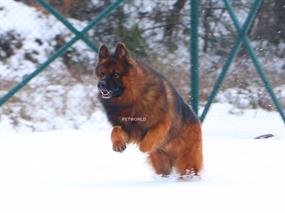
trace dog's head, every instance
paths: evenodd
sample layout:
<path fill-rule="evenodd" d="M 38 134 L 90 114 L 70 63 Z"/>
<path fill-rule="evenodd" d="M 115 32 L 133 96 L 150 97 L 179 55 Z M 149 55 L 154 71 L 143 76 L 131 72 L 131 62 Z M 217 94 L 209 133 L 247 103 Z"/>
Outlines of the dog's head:
<path fill-rule="evenodd" d="M 108 49 L 105 44 L 101 45 L 98 55 L 98 62 L 95 70 L 98 81 L 98 89 L 101 95 L 101 98 L 105 99 L 109 99 L 119 97 L 123 95 L 125 89 L 124 80 L 128 74 L 130 66 L 132 66 L 132 60 L 129 55 L 129 53 L 127 49 L 123 43 L 118 43 L 115 52 L 112 54 L 110 54 Z"/>

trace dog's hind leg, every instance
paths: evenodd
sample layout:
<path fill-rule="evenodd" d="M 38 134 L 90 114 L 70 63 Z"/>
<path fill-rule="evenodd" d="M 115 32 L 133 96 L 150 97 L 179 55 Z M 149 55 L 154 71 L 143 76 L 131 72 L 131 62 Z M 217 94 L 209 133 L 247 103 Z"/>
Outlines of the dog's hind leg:
<path fill-rule="evenodd" d="M 202 144 L 202 139 L 201 128 L 199 123 L 195 123 L 188 126 L 184 133 L 183 139 L 184 141 L 180 150 L 174 163 L 174 165 L 177 169 L 181 176 L 195 175 L 199 175 L 199 173 L 201 170 L 203 165 Z"/>
<path fill-rule="evenodd" d="M 167 153 L 162 150 L 158 150 L 160 149 L 157 150 L 150 153 L 149 154 L 149 161 L 152 166 L 157 174 L 162 176 L 166 176 L 170 175 L 170 174 L 172 170 L 172 162 L 170 158 L 167 154 Z"/>

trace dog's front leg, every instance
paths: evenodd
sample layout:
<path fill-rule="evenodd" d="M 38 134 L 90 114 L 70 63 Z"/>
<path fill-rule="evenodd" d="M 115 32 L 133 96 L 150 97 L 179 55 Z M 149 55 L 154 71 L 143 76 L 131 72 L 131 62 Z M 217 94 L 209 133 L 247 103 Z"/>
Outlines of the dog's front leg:
<path fill-rule="evenodd" d="M 167 120 L 162 121 L 158 123 L 154 126 L 148 130 L 148 131 L 140 143 L 139 147 L 140 151 L 145 152 L 151 152 L 155 150 L 161 146 L 166 142 L 168 135 L 168 134 L 170 127 L 170 121 L 166 119 Z"/>
<path fill-rule="evenodd" d="M 126 148 L 126 143 L 128 142 L 129 138 L 128 134 L 123 130 L 121 126 L 114 126 L 112 130 L 111 137 L 111 138 L 113 145 L 113 150 L 117 152 L 121 152 L 125 150 Z"/>

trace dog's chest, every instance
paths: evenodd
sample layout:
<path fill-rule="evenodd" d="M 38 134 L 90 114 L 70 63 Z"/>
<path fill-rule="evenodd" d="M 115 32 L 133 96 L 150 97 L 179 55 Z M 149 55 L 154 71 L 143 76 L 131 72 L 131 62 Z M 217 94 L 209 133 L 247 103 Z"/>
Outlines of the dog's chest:
<path fill-rule="evenodd" d="M 109 119 L 113 126 L 118 125 L 122 127 L 129 135 L 133 140 L 141 140 L 146 133 L 149 128 L 148 120 L 146 116 L 142 114 L 136 113 L 130 113 L 125 112 L 125 113 L 120 112 L 122 113 L 109 114 L 107 113 Z"/>

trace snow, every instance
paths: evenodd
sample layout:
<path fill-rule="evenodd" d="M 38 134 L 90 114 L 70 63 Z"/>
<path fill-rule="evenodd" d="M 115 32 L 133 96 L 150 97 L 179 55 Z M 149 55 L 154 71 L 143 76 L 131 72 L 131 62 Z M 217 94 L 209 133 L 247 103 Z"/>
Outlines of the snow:
<path fill-rule="evenodd" d="M 22 90 L 14 97 L 17 101 L 10 105 L 8 104 L 0 108 L 1 130 L 10 131 L 18 130 L 19 131 L 43 131 L 55 129 L 70 128 L 77 128 L 85 123 L 91 116 L 96 104 L 94 100 L 94 83 L 91 87 L 89 82 L 77 82 L 71 75 L 60 57 L 53 63 L 42 73 L 34 79 Z M 28 74 L 32 73 L 40 64 L 47 60 L 50 55 L 54 53 L 58 44 L 56 40 L 56 36 L 60 36 L 67 41 L 73 36 L 68 29 L 51 15 L 46 15 L 37 10 L 22 3 L 10 0 L 0 1 L 0 34 L 6 42 L 11 42 L 6 35 L 10 33 L 18 38 L 15 42 L 12 38 L 12 42 L 20 43 L 13 48 L 13 54 L 9 57 L 5 58 L 6 52 L 0 48 L 0 56 L 3 55 L 4 59 L 0 61 L 0 77 L 1 81 L 0 86 L 0 97 L 5 94 Z M 83 42 L 77 42 L 72 48 L 81 53 L 84 52 L 83 58 L 90 62 L 95 60 L 95 53 L 88 48 Z M 86 26 L 87 22 L 82 22 L 72 19 L 67 19 L 79 30 Z"/>
<path fill-rule="evenodd" d="M 72 36 L 69 30 L 59 21 L 51 15 L 46 15 L 32 7 L 30 7 L 20 2 L 16 2 L 11 0 L 0 1 L 0 34 L 4 35 L 8 32 L 16 33 L 20 38 L 22 46 L 16 49 L 15 53 L 6 61 L 0 63 L 3 68 L 0 73 L 0 77 L 6 79 L 21 80 L 23 76 L 32 72 L 41 64 L 46 61 L 49 56 L 54 52 L 54 47 L 56 44 L 54 40 L 57 35 L 60 35 L 68 41 Z M 78 42 L 73 46 L 82 52 L 84 50 L 86 57 L 93 58 L 95 53 L 87 49 L 86 46 L 82 42 Z M 73 19 L 68 20 L 79 30 L 86 26 L 86 22 L 80 22 Z M 27 60 L 27 54 L 31 56 L 37 63 Z M 59 65 L 53 64 L 54 69 L 59 69 Z"/>
<path fill-rule="evenodd" d="M 76 64 L 79 60 L 79 66 L 68 67 L 60 57 L 32 81 L 14 97 L 15 103 L 9 102 L 0 109 L 1 118 L 0 129 L 6 131 L 16 129 L 20 131 L 43 131 L 66 128 L 79 128 L 89 122 L 97 103 L 94 99 L 94 84 L 88 82 L 94 81 L 93 76 L 81 75 L 83 82 L 77 82 L 70 73 L 78 68 L 79 73 L 93 71 L 96 54 L 82 42 L 77 42 L 72 48 L 73 53 L 69 55 L 71 62 Z M 50 56 L 54 53 L 61 44 L 60 40 L 68 41 L 73 35 L 70 31 L 51 15 L 44 14 L 38 10 L 21 2 L 12 0 L 0 1 L 0 36 L 7 42 L 15 45 L 11 45 L 13 54 L 8 57 L 7 52 L 0 49 L 0 57 L 4 58 L 0 63 L 0 96 L 4 95 L 14 86 L 20 82 Z M 156 30 L 146 31 L 143 36 L 153 51 L 152 57 L 157 59 L 158 64 L 153 59 L 153 65 L 157 65 L 160 71 L 168 67 L 173 70 L 181 71 L 181 75 L 187 72 L 189 66 L 188 37 L 181 32 L 174 36 L 178 37 L 177 50 L 171 53 L 167 50 L 165 43 L 162 39 L 163 30 L 159 28 Z M 130 16 L 126 24 L 127 28 L 137 25 L 142 28 L 153 27 L 155 23 L 147 16 L 139 15 L 154 9 L 155 3 L 151 0 L 146 0 L 123 4 L 123 10 Z M 277 48 L 273 45 L 270 50 L 265 40 L 262 45 L 258 41 L 252 44 L 255 49 L 266 49 L 261 61 L 265 60 L 264 67 L 266 71 L 282 73 L 285 61 L 282 54 L 284 44 L 280 44 Z M 260 99 L 258 95 L 260 87 L 254 83 L 251 88 L 245 88 L 252 90 L 252 96 L 247 89 L 238 95 L 236 88 L 231 88 L 220 96 L 220 102 L 236 103 L 241 108 L 253 107 L 251 101 L 255 103 Z M 214 78 L 213 74 L 222 63 L 220 55 L 200 52 L 201 76 L 210 75 L 209 79 Z M 67 18 L 78 30 L 86 26 L 88 22 Z M 160 7 L 164 10 L 172 8 L 175 1 L 159 1 Z M 189 4 L 185 5 L 182 16 L 185 23 L 189 23 Z M 275 91 L 281 102 L 285 92 L 282 83 Z M 240 70 L 240 62 L 232 64 L 232 70 Z M 9 32 L 18 39 L 8 39 Z M 237 10 L 237 14 L 243 17 L 244 11 Z M 104 1 L 92 0 L 94 4 L 100 4 Z M 230 17 L 225 13 L 223 18 L 230 21 Z M 248 66 L 247 61 L 243 60 L 242 65 Z M 214 2 L 219 6 L 223 5 L 223 2 Z M 157 36 L 151 35 L 147 36 L 148 33 L 155 33 Z M 272 52 L 276 53 L 279 57 L 272 56 Z M 233 3 L 238 8 L 241 3 Z M 103 42 L 104 40 L 97 38 L 98 42 Z M 189 78 L 185 77 L 181 84 Z M 204 88 L 206 94 L 209 88 Z M 81 71 L 81 64 L 84 65 Z M 243 0 L 242 4 L 247 3 Z M 87 65 L 88 69 L 84 72 Z"/>
<path fill-rule="evenodd" d="M 55 33 L 63 34 L 63 27 L 55 18 L 49 17 L 49 18 L 43 15 L 34 9 L 23 4 L 18 2 L 12 1 L 0 1 L 0 8 L 2 8 L 0 15 L 1 22 L 0 27 L 0 34 L 4 34 L 8 32 L 14 32 L 21 36 L 22 42 L 22 47 L 17 49 L 17 54 L 15 54 L 8 60 L 7 65 L 3 71 L 1 71 L 1 77 L 5 78 L 16 79 L 14 78 L 20 79 L 26 74 L 27 74 L 35 69 L 35 65 L 29 61 L 25 59 L 25 54 L 35 52 L 37 53 L 33 55 L 40 64 L 45 60 L 46 60 L 47 56 L 52 50 L 50 46 L 49 41 L 54 37 Z M 40 38 L 41 42 L 41 45 L 35 41 Z M 47 28 L 50 30 L 42 30 Z"/>
<path fill-rule="evenodd" d="M 0 112 L 0 212 L 35 213 L 49 212 L 55 213 L 72 212 L 84 213 L 95 212 L 167 212 L 241 213 L 279 213 L 284 212 L 285 178 L 284 164 L 285 160 L 285 129 L 278 113 L 261 110 L 239 110 L 228 104 L 214 104 L 203 125 L 205 165 L 201 177 L 186 181 L 179 180 L 175 174 L 168 178 L 162 178 L 155 175 L 147 163 L 146 155 L 140 152 L 136 146 L 130 146 L 122 153 L 116 153 L 112 151 L 110 139 L 110 127 L 105 116 L 92 102 L 95 95 L 94 86 L 84 85 L 71 80 L 62 61 L 58 60 L 29 84 L 26 91 L 22 91 L 17 98 L 22 101 L 5 105 Z M 27 74 L 31 72 L 53 52 L 56 44 L 54 37 L 60 33 L 67 41 L 73 35 L 57 20 L 21 3 L 10 0 L 0 2 L 0 36 L 12 31 L 19 35 L 23 45 L 10 57 L 0 62 L 1 69 L 0 78 L 10 83 L 18 82 Z M 164 52 L 161 53 L 167 62 L 172 57 L 188 60 L 187 44 L 184 48 L 166 57 Z M 268 70 L 282 70 L 284 60 L 268 57 L 275 62 L 267 65 Z M 81 41 L 74 46 L 80 52 L 84 52 L 87 58 L 94 58 L 93 52 L 88 50 Z M 209 70 L 213 62 L 218 60 L 217 56 L 203 55 L 205 70 Z M 142 12 L 151 10 L 154 5 L 149 0 L 140 5 L 136 5 Z M 69 19 L 78 29 L 82 29 L 87 23 Z M 285 97 L 284 85 L 274 89 L 281 97 Z M 253 138 L 265 134 L 274 134 L 273 138 L 257 140 Z M 146 19 L 139 20 L 138 24 L 152 27 L 152 22 Z M 152 44 L 161 39 L 161 33 L 147 41 Z M 37 63 L 25 59 L 28 52 Z M 57 131 L 39 132 L 29 133 L 42 130 L 61 129 Z M 132 13 L 136 8 L 126 5 Z M 226 101 L 226 93 L 221 97 L 222 102 Z M 234 90 L 227 93 L 235 98 Z M 170 5 L 171 2 L 161 1 L 161 4 Z M 4 87 L 0 91 L 1 95 L 8 89 Z M 136 19 L 137 13 L 135 13 L 132 22 Z M 242 104 L 247 104 L 243 99 Z M 36 91 L 32 93 L 27 90 Z M 41 42 L 36 41 L 40 38 Z"/>
<path fill-rule="evenodd" d="M 282 140 L 282 138 L 285 142 L 285 127 L 280 116 L 277 112 L 269 112 L 259 109 L 246 110 L 241 114 L 232 114 L 237 109 L 229 104 L 220 104 L 216 103 L 211 107 L 203 125 L 206 131 L 205 135 L 209 135 L 212 137 L 220 137 L 232 139 L 232 138 L 245 139 L 254 138 L 261 135 L 266 134 L 273 134 L 275 139 Z"/>
<path fill-rule="evenodd" d="M 168 178 L 162 178 L 155 175 L 147 163 L 146 156 L 133 145 L 129 146 L 123 153 L 116 153 L 111 150 L 111 143 L 109 137 L 111 128 L 102 112 L 97 111 L 92 119 L 92 123 L 87 123 L 79 130 L 65 130 L 31 133 L 14 133 L 2 131 L 0 142 L 0 212 L 30 213 L 35 212 L 76 212 L 80 213 L 91 212 L 186 212 L 207 212 L 230 213 L 234 212 L 253 213 L 284 212 L 285 180 L 284 164 L 285 160 L 285 130 L 284 125 L 276 112 L 270 112 L 249 110 L 239 116 L 227 113 L 231 106 L 224 104 L 215 104 L 211 109 L 203 125 L 205 166 L 201 177 L 186 181 L 181 181 L 174 175 Z M 265 133 L 275 134 L 274 138 L 257 140 L 252 138 Z"/>

